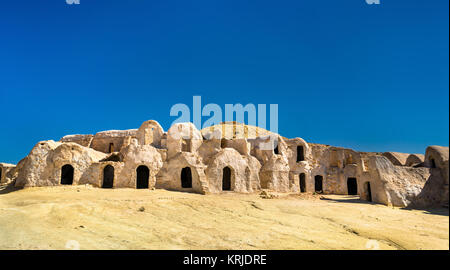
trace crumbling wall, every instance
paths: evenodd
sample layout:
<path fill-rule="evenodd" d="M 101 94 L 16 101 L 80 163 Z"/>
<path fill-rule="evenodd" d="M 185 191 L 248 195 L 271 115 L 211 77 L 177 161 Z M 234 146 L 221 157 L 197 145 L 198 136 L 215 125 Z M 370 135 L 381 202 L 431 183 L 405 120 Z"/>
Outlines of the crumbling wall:
<path fill-rule="evenodd" d="M 138 139 L 138 144 L 143 145 L 151 145 L 157 148 L 161 148 L 162 147 L 162 143 L 161 142 L 164 132 L 163 128 L 161 126 L 158 122 L 153 120 L 149 120 L 144 122 L 137 131 L 136 135 L 137 141 Z"/>
<path fill-rule="evenodd" d="M 168 152 L 168 159 L 170 159 L 176 155 L 181 152 L 185 152 L 196 153 L 199 147 L 202 145 L 203 139 L 202 135 L 198 129 L 191 123 L 176 123 L 168 130 L 167 135 L 167 140 L 166 144 Z"/>
<path fill-rule="evenodd" d="M 429 168 L 430 172 L 430 176 L 421 192 L 411 206 L 416 207 L 441 206 L 448 206 L 449 200 L 449 148 L 440 146 L 429 146 L 426 150 L 424 163 L 420 165 Z"/>
<path fill-rule="evenodd" d="M 425 158 L 425 162 L 429 162 L 427 163 L 430 164 L 432 168 L 437 168 L 441 170 L 442 176 L 446 184 L 448 185 L 449 181 L 449 147 L 435 146 L 430 146 L 426 148 Z"/>
<path fill-rule="evenodd" d="M 90 147 L 91 145 L 91 143 L 94 137 L 95 136 L 90 134 L 84 135 L 79 134 L 75 135 L 67 135 L 60 139 L 60 142 L 68 143 L 69 142 L 77 143 L 78 144 L 85 147 Z"/>
<path fill-rule="evenodd" d="M 10 183 L 12 180 L 13 179 L 16 167 L 16 165 L 12 164 L 4 163 L 0 163 L 0 184 Z"/>
<path fill-rule="evenodd" d="M 202 145 L 199 147 L 198 152 L 204 163 L 206 164 L 210 163 L 210 159 L 220 152 L 222 151 L 221 142 L 222 138 L 220 130 L 214 130 L 216 131 L 208 132 L 203 132 L 203 137 L 204 139 Z"/>
<path fill-rule="evenodd" d="M 126 146 L 130 143 L 132 139 L 136 138 L 137 130 L 135 129 L 131 129 L 129 130 L 112 130 L 99 132 L 95 134 L 92 140 L 90 147 L 97 151 L 103 152 L 104 153 L 119 152 L 122 148 Z"/>
<path fill-rule="evenodd" d="M 228 139 L 222 138 L 221 141 L 221 148 L 230 148 L 234 149 L 240 153 L 242 155 L 249 155 L 251 150 L 251 144 L 244 138 Z"/>
<path fill-rule="evenodd" d="M 327 189 L 328 182 L 327 175 L 328 175 L 327 171 L 327 167 L 329 163 L 330 147 L 329 145 L 326 145 L 310 143 L 309 145 L 311 149 L 311 154 L 309 163 L 310 169 L 310 174 L 306 178 L 306 188 L 308 191 L 315 192 L 315 176 L 322 176 L 323 180 L 322 184 L 324 189 Z"/>
<path fill-rule="evenodd" d="M 209 191 L 215 193 L 222 192 L 223 169 L 228 166 L 231 170 L 231 190 L 237 192 L 253 192 L 253 187 L 257 186 L 257 184 L 250 181 L 259 181 L 258 177 L 251 177 L 251 173 L 256 171 L 254 170 L 259 168 L 257 167 L 250 168 L 251 165 L 255 165 L 256 163 L 249 164 L 247 159 L 240 155 L 235 149 L 229 148 L 223 149 L 211 159 L 205 172 L 208 181 Z"/>
<path fill-rule="evenodd" d="M 329 194 L 348 194 L 348 179 L 356 177 L 357 193 L 363 199 L 390 205 L 420 207 L 448 204 L 448 178 L 449 174 L 448 155 L 448 147 L 432 146 L 428 147 L 425 155 L 390 152 L 380 153 L 357 152 L 350 149 L 319 144 L 307 143 L 301 138 L 288 139 L 265 130 L 232 122 L 228 122 L 199 131 L 192 123 L 175 123 L 166 133 L 157 121 L 151 120 L 143 123 L 139 129 L 119 131 L 114 130 L 101 132 L 94 135 L 69 135 L 62 138 L 60 142 L 44 141 L 37 144 L 31 151 L 29 155 L 19 162 L 17 166 L 0 163 L 0 183 L 15 181 L 15 186 L 49 186 L 61 184 L 63 166 L 70 165 L 73 170 L 72 184 L 91 184 L 97 187 L 102 187 L 105 168 L 111 166 L 114 170 L 113 188 L 137 188 L 137 168 L 141 169 L 140 183 L 145 182 L 139 188 L 160 188 L 205 194 L 222 192 L 224 188 L 236 192 L 252 192 L 262 189 L 269 189 L 280 192 L 300 192 L 300 174 L 304 180 L 307 193 L 315 191 L 315 177 L 322 178 L 320 191 Z M 223 171 L 227 166 L 230 170 L 231 187 L 223 186 Z M 351 184 L 352 194 L 355 189 L 353 178 Z M 182 185 L 182 173 L 184 181 Z M 146 181 L 148 175 L 148 186 Z"/>
<path fill-rule="evenodd" d="M 287 158 L 283 155 L 272 155 L 271 158 L 262 165 L 259 175 L 260 180 L 262 189 L 268 189 L 281 192 L 287 192 L 290 190 L 289 179 L 289 167 Z"/>
<path fill-rule="evenodd" d="M 263 165 L 271 160 L 273 156 L 281 156 L 285 157 L 286 161 L 288 161 L 287 157 L 288 153 L 288 146 L 284 139 L 280 136 L 270 136 L 268 135 L 266 136 L 257 137 L 252 139 L 248 139 L 251 149 L 250 154 L 258 159 L 262 165 Z"/>
<path fill-rule="evenodd" d="M 174 190 L 204 194 L 208 193 L 209 189 L 208 184 L 204 171 L 206 168 L 198 154 L 187 152 L 180 152 L 173 157 L 167 160 L 163 165 L 157 176 L 156 184 L 156 188 L 160 188 L 170 190 Z M 181 183 L 182 183 L 181 175 L 182 169 L 189 167 L 191 171 L 192 180 L 190 188 L 183 188 Z"/>
<path fill-rule="evenodd" d="M 399 166 L 394 166 L 391 161 L 384 156 L 372 156 L 370 159 L 370 165 L 369 170 L 371 178 L 372 196 L 372 201 L 389 205 L 403 207 L 409 206 L 417 197 L 421 192 L 427 181 L 430 177 L 430 170 L 427 168 L 419 168 Z"/>
<path fill-rule="evenodd" d="M 359 187 L 361 184 L 362 173 L 364 162 L 360 154 L 354 150 L 326 145 L 316 144 L 310 144 L 311 149 L 310 166 L 310 177 L 308 177 L 307 189 L 313 191 L 315 190 L 315 176 L 323 176 L 323 193 L 330 194 L 348 194 L 348 188 L 347 184 L 348 178 L 357 178 L 358 193 L 359 195 Z"/>
<path fill-rule="evenodd" d="M 15 185 L 18 187 L 31 186 L 50 186 L 59 185 L 61 181 L 61 167 L 67 164 L 71 165 L 74 169 L 73 184 L 77 184 L 80 182 L 85 182 L 90 178 L 95 178 L 95 176 L 89 174 L 88 168 L 94 163 L 108 156 L 102 153 L 75 143 L 63 143 L 51 141 L 42 141 L 35 145 L 29 155 L 18 164 L 18 173 Z"/>
<path fill-rule="evenodd" d="M 406 160 L 405 166 L 410 166 L 410 167 L 418 165 L 424 162 L 425 158 L 425 156 L 421 154 L 410 154 Z"/>
<path fill-rule="evenodd" d="M 408 158 L 410 154 L 405 153 L 393 152 L 384 152 L 382 155 L 386 157 L 393 165 L 399 166 L 403 166 L 406 164 L 407 158 Z"/>
<path fill-rule="evenodd" d="M 91 184 L 92 186 L 100 188 L 103 187 L 104 180 L 105 168 L 109 166 L 113 167 L 113 184 L 112 188 L 126 187 L 128 186 L 121 186 L 122 178 L 122 172 L 125 164 L 123 162 L 106 161 L 102 162 L 97 162 L 92 164 L 85 172 L 85 174 L 91 177 L 84 177 L 80 180 L 79 184 Z"/>
<path fill-rule="evenodd" d="M 160 152 L 156 148 L 151 145 L 138 145 L 136 141 L 135 142 L 126 147 L 121 150 L 121 155 L 123 156 L 123 160 L 124 166 L 121 172 L 118 183 L 117 182 L 117 187 L 125 187 L 136 188 L 137 170 L 138 166 L 146 166 L 149 170 L 150 173 L 149 178 L 149 188 L 155 187 L 156 183 L 156 176 L 163 165 L 163 160 Z"/>
<path fill-rule="evenodd" d="M 290 171 L 289 174 L 289 184 L 291 192 L 300 192 L 300 180 L 299 176 L 303 172 L 308 180 L 305 181 L 310 182 L 310 177 L 311 169 L 310 164 L 312 159 L 311 154 L 311 150 L 308 144 L 303 139 L 299 138 L 292 139 L 285 139 L 286 145 L 287 145 L 286 154 L 288 161 Z M 301 153 L 297 153 L 300 149 Z"/>
<path fill-rule="evenodd" d="M 246 159 L 248 166 L 245 170 L 246 181 L 251 186 L 247 186 L 247 188 L 249 192 L 254 192 L 260 190 L 261 190 L 261 182 L 259 177 L 260 169 L 261 171 L 261 166 L 260 162 L 254 157 L 249 155 L 242 158 Z"/>

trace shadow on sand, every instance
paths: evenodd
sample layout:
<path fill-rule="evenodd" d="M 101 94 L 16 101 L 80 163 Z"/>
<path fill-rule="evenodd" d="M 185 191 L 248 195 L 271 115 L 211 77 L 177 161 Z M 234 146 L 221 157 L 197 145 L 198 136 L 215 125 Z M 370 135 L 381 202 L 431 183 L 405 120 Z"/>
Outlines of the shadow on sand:
<path fill-rule="evenodd" d="M 0 195 L 2 194 L 6 194 L 23 189 L 24 188 L 20 188 L 16 187 L 12 184 L 8 184 L 6 185 L 1 185 L 0 188 Z"/>
<path fill-rule="evenodd" d="M 340 199 L 323 197 L 319 198 L 322 200 L 325 200 L 337 202 L 344 203 L 353 203 L 366 204 L 370 204 L 374 205 L 379 203 L 370 202 L 365 200 L 361 200 L 359 196 L 355 196 L 349 195 L 350 196 L 346 196 L 344 199 Z"/>
<path fill-rule="evenodd" d="M 404 207 L 399 209 L 408 211 L 412 210 L 415 210 L 424 211 L 424 213 L 429 214 L 436 215 L 449 216 L 449 209 L 444 207 L 440 207 L 420 208 L 408 207 Z M 357 196 L 348 196 L 342 199 L 322 197 L 319 199 L 324 200 L 337 202 L 344 203 L 357 203 L 362 204 L 383 205 L 381 204 L 362 200 Z"/>
<path fill-rule="evenodd" d="M 449 216 L 449 209 L 444 207 L 423 208 L 415 208 L 409 207 L 400 208 L 403 210 L 414 210 L 425 211 L 423 212 L 427 214 L 436 215 Z"/>

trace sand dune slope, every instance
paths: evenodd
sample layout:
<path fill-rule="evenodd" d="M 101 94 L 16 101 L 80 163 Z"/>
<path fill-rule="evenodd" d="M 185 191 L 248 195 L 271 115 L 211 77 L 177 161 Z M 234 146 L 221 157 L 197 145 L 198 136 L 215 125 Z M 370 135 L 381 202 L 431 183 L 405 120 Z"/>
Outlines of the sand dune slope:
<path fill-rule="evenodd" d="M 248 195 L 242 194 L 202 195 L 161 190 L 99 189 L 86 186 L 31 188 L 20 190 L 0 187 L 0 249 L 65 249 L 69 248 L 92 249 L 370 249 L 374 248 L 387 249 L 449 249 L 449 228 L 448 209 L 435 209 L 426 211 L 398 209 L 364 202 L 349 196 L 320 196 L 292 194 L 273 199 L 263 199 L 257 194 Z"/>

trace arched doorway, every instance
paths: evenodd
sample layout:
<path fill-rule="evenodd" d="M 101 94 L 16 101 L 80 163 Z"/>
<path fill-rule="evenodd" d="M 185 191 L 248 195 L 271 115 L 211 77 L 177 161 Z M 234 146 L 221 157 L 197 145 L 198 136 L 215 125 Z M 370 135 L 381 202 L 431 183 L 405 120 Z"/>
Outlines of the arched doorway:
<path fill-rule="evenodd" d="M 358 191 L 357 190 L 357 179 L 355 178 L 348 178 L 347 182 L 348 194 L 349 195 L 357 195 Z"/>
<path fill-rule="evenodd" d="M 147 166 L 141 165 L 136 170 L 136 188 L 139 189 L 148 189 L 149 187 L 149 180 L 150 172 Z"/>
<path fill-rule="evenodd" d="M 114 176 L 114 167 L 110 165 L 106 165 L 103 171 L 103 181 L 102 188 L 113 188 Z"/>
<path fill-rule="evenodd" d="M 367 201 L 372 202 L 372 198 L 371 189 L 370 182 L 366 182 L 364 185 L 364 190 L 365 196 Z"/>
<path fill-rule="evenodd" d="M 323 190 L 323 176 L 319 175 L 316 175 L 315 178 L 315 192 L 322 192 Z"/>
<path fill-rule="evenodd" d="M 297 162 L 304 161 L 304 150 L 303 146 L 297 146 Z"/>
<path fill-rule="evenodd" d="M 182 188 L 192 188 L 192 174 L 191 169 L 190 167 L 186 167 L 182 169 L 181 174 L 181 184 Z"/>
<path fill-rule="evenodd" d="M 74 172 L 74 168 L 69 164 L 67 164 L 63 166 L 61 170 L 61 184 L 64 185 L 71 185 L 73 184 Z"/>
<path fill-rule="evenodd" d="M 229 167 L 225 167 L 223 170 L 222 186 L 222 190 L 224 191 L 228 191 L 231 190 L 231 173 L 232 173 L 230 168 Z"/>
<path fill-rule="evenodd" d="M 299 176 L 299 180 L 300 192 L 302 193 L 306 192 L 306 178 L 305 173 L 301 173 Z"/>

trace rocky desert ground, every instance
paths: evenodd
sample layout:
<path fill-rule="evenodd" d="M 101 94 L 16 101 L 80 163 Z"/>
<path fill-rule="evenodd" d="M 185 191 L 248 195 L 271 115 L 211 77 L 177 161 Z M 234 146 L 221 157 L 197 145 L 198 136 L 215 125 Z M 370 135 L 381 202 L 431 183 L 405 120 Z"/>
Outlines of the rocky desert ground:
<path fill-rule="evenodd" d="M 229 193 L 217 195 L 203 195 L 161 190 L 111 189 L 100 189 L 89 186 L 65 186 L 18 189 L 2 185 L 0 189 L 0 249 L 278 249 L 449 249 L 449 222 L 448 209 L 409 210 L 365 202 L 354 196 L 299 194 L 274 194 L 274 198 L 269 199 L 259 194 L 243 194 Z"/>

